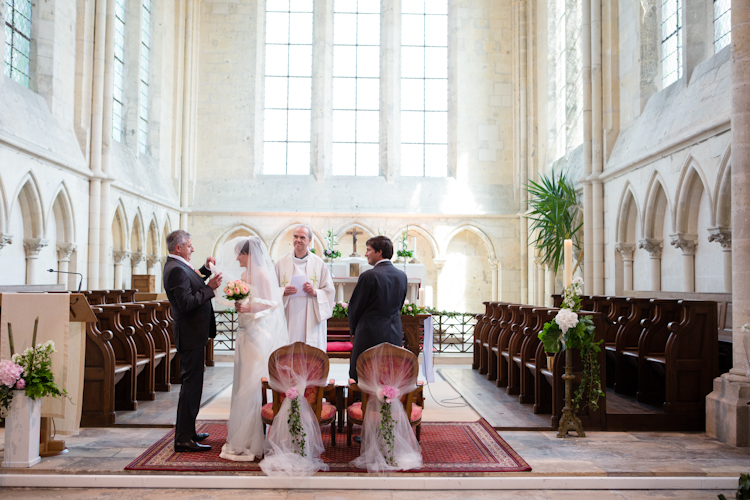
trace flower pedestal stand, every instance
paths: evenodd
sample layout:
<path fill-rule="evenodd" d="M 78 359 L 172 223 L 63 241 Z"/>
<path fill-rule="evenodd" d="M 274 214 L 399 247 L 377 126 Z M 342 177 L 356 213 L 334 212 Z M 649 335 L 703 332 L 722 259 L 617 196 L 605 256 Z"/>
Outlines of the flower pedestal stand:
<path fill-rule="evenodd" d="M 1 465 L 7 468 L 28 468 L 37 464 L 41 461 L 39 450 L 41 423 L 41 399 L 32 400 L 22 391 L 16 391 L 11 402 L 6 423 L 4 459 Z"/>
<path fill-rule="evenodd" d="M 561 376 L 565 383 L 565 405 L 562 411 L 562 416 L 560 420 L 557 438 L 564 438 L 571 430 L 576 431 L 578 437 L 585 437 L 581 422 L 573 410 L 572 403 L 572 383 L 575 378 L 573 371 L 573 366 L 572 349 L 569 348 L 565 350 L 565 374 Z"/>

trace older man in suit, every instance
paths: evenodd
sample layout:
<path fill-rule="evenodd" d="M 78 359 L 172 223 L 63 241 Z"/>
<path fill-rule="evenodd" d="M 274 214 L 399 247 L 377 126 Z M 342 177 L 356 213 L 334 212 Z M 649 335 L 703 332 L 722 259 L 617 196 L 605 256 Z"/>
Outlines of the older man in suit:
<path fill-rule="evenodd" d="M 361 274 L 349 302 L 349 321 L 350 331 L 354 337 L 350 366 L 350 377 L 357 381 L 356 365 L 359 355 L 369 348 L 387 342 L 401 347 L 403 343 L 403 332 L 400 314 L 407 292 L 407 277 L 405 273 L 395 268 L 390 260 L 393 254 L 393 244 L 386 236 L 376 236 L 366 242 L 367 249 L 365 255 L 369 263 L 373 268 Z"/>
<path fill-rule="evenodd" d="M 210 338 L 214 338 L 216 334 L 216 325 L 211 300 L 222 279 L 220 273 L 212 277 L 208 265 L 216 261 L 211 257 L 207 258 L 206 264 L 197 271 L 190 263 L 191 256 L 194 251 L 190 234 L 182 230 L 177 230 L 168 235 L 167 240 L 168 258 L 164 268 L 163 279 L 164 287 L 171 306 L 174 323 L 174 334 L 176 346 L 179 354 L 181 387 L 178 404 L 175 434 L 175 452 L 209 451 L 212 447 L 199 443 L 208 437 L 208 433 L 196 433 L 195 422 L 199 410 L 203 384 L 205 348 Z"/>

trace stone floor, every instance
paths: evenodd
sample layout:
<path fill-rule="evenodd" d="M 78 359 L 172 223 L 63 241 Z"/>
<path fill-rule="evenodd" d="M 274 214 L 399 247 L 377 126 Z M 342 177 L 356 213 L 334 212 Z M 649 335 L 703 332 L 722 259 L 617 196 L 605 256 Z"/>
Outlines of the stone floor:
<path fill-rule="evenodd" d="M 504 430 L 499 433 L 533 468 L 531 472 L 514 474 L 534 480 L 559 477 L 604 478 L 717 477 L 737 478 L 740 473 L 750 472 L 750 450 L 725 445 L 701 433 L 589 432 L 586 439 L 569 438 L 557 439 L 555 431 Z M 56 457 L 44 458 L 40 464 L 28 470 L 0 469 L 0 482 L 4 474 L 59 474 L 115 476 L 123 477 L 132 473 L 123 468 L 165 434 L 168 429 L 143 427 L 83 429 L 79 435 L 66 438 L 69 453 Z M 368 491 L 366 499 L 428 498 L 432 500 L 450 499 L 517 498 L 606 499 L 717 498 L 718 491 L 708 490 L 651 491 L 629 490 L 549 491 L 537 489 L 520 491 L 505 490 L 485 491 Z M 169 498 L 202 499 L 237 498 L 248 495 L 248 490 L 92 489 L 44 489 L 43 496 L 50 499 L 90 498 L 126 500 L 131 499 Z M 426 394 L 424 419 L 431 421 L 474 421 L 480 417 L 448 383 L 441 379 L 439 375 Z M 259 499 L 335 499 L 362 498 L 361 493 L 342 490 L 331 491 L 311 490 L 258 490 L 252 492 L 253 497 Z M 231 387 L 221 393 L 201 410 L 200 419 L 228 418 Z M 28 499 L 41 497 L 42 489 L 6 488 L 0 490 L 0 498 Z M 331 378 L 345 377 L 346 364 L 331 364 Z M 734 498 L 734 492 L 724 491 L 728 498 Z M 0 431 L 0 444 L 5 434 Z"/>

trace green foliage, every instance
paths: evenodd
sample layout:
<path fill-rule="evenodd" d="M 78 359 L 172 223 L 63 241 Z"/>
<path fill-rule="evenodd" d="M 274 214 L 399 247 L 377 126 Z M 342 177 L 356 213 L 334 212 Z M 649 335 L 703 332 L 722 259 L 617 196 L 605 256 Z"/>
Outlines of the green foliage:
<path fill-rule="evenodd" d="M 54 375 L 51 370 L 51 355 L 55 350 L 54 344 L 50 341 L 32 348 L 28 348 L 22 353 L 13 355 L 13 362 L 23 367 L 24 371 L 23 377 L 26 382 L 25 394 L 32 399 L 37 399 L 48 396 L 58 397 L 68 395 L 64 389 L 60 389 L 54 380 Z"/>
<path fill-rule="evenodd" d="M 402 258 L 406 258 L 409 259 L 413 257 L 413 251 L 411 250 L 405 250 L 401 249 L 397 251 L 397 256 Z"/>
<path fill-rule="evenodd" d="M 750 500 L 750 474 L 740 474 L 739 482 L 735 498 L 738 500 Z M 721 500 L 727 500 L 723 493 L 717 496 Z"/>
<path fill-rule="evenodd" d="M 555 321 L 550 321 L 544 324 L 543 331 L 538 334 L 538 337 L 544 346 L 545 352 L 553 354 L 561 351 L 561 343 L 560 341 L 563 333 Z"/>
<path fill-rule="evenodd" d="M 305 448 L 305 439 L 306 434 L 303 429 L 300 418 L 300 410 L 299 397 L 303 396 L 298 396 L 291 400 L 291 407 L 287 422 L 289 426 L 289 431 L 292 436 L 292 440 L 297 453 L 302 457 L 306 457 Z"/>
<path fill-rule="evenodd" d="M 529 202 L 529 212 L 524 216 L 532 221 L 529 237 L 531 243 L 538 249 L 545 264 L 549 265 L 556 275 L 564 256 L 564 239 L 571 239 L 575 248 L 580 248 L 578 231 L 582 226 L 579 215 L 581 209 L 573 183 L 563 171 L 556 174 L 553 170 L 549 176 L 541 173 L 539 182 L 530 181 L 525 187 L 526 191 L 532 196 Z"/>
<path fill-rule="evenodd" d="M 336 302 L 334 306 L 332 314 L 332 318 L 337 319 L 343 319 L 348 318 L 348 303 L 344 302 Z"/>
<path fill-rule="evenodd" d="M 441 316 L 451 318 L 455 318 L 461 316 L 467 315 L 471 315 L 473 314 L 458 312 L 453 312 L 442 310 L 438 310 L 432 307 L 424 308 L 425 313 L 428 313 L 434 316 Z"/>
<path fill-rule="evenodd" d="M 595 327 L 591 316 L 587 316 L 580 319 L 573 333 L 569 330 L 566 340 L 566 345 L 572 348 L 580 350 L 583 366 L 581 374 L 581 381 L 572 400 L 574 411 L 587 406 L 593 411 L 598 410 L 598 399 L 604 395 L 601 385 L 600 372 L 598 361 L 598 355 L 601 350 L 600 346 L 602 340 L 595 342 Z"/>
<path fill-rule="evenodd" d="M 385 449 L 382 449 L 386 462 L 392 466 L 396 466 L 394 458 L 394 428 L 397 421 L 393 420 L 391 413 L 391 403 L 386 402 L 384 401 L 381 405 L 380 410 L 381 420 L 380 425 L 380 429 L 383 440 L 382 444 Z"/>
<path fill-rule="evenodd" d="M 406 300 L 403 306 L 402 305 L 401 314 L 404 315 L 415 316 L 419 314 L 423 314 L 426 312 L 425 309 L 419 307 L 415 304 L 411 304 Z"/>

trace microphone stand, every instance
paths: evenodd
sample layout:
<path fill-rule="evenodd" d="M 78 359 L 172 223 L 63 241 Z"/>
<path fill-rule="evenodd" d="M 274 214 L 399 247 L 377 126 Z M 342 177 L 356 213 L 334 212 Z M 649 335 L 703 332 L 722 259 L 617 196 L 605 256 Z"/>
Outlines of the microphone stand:
<path fill-rule="evenodd" d="M 77 293 L 80 293 L 83 277 L 84 276 L 80 273 L 74 272 L 62 271 L 50 269 L 46 271 L 54 273 L 65 274 L 78 275 L 80 278 L 78 286 Z"/>

